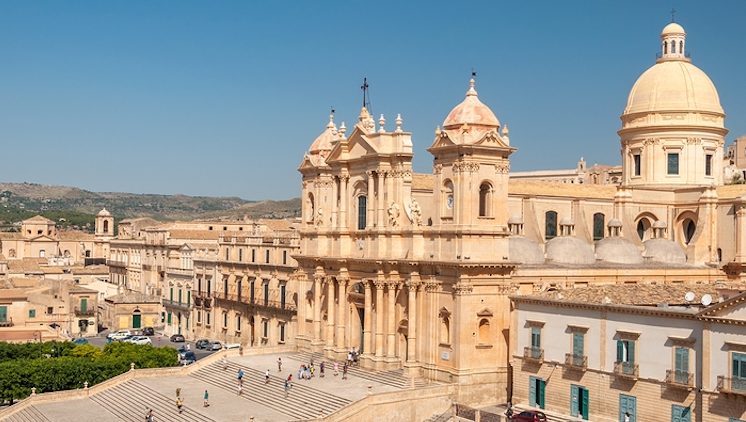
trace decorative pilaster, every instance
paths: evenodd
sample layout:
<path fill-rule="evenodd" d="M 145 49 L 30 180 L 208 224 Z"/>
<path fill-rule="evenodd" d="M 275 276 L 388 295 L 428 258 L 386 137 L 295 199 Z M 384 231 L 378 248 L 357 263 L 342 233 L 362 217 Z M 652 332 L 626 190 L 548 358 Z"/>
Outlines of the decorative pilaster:
<path fill-rule="evenodd" d="M 396 352 L 395 348 L 396 342 L 396 325 L 397 327 L 395 304 L 398 285 L 398 281 L 392 280 L 388 282 L 387 297 L 387 310 L 386 314 L 387 322 L 387 356 L 391 358 L 396 356 Z"/>
<path fill-rule="evenodd" d="M 418 323 L 416 311 L 417 307 L 417 290 L 420 284 L 419 275 L 418 273 L 412 273 L 410 279 L 407 283 L 408 293 L 408 333 L 407 356 L 407 363 L 414 363 L 417 359 L 417 323 Z"/>
<path fill-rule="evenodd" d="M 314 315 L 313 313 L 314 340 L 317 342 L 321 340 L 321 320 L 320 316 L 321 312 L 321 303 L 320 305 L 321 297 L 321 285 L 323 276 L 320 274 L 315 274 L 314 278 L 313 295 L 314 299 L 313 308 Z"/>
<path fill-rule="evenodd" d="M 365 355 L 371 354 L 371 327 L 373 315 L 372 314 L 372 303 L 371 280 L 363 280 L 364 288 L 364 307 L 365 305 L 364 314 L 363 341 L 363 351 Z"/>
<path fill-rule="evenodd" d="M 384 339 L 383 332 L 384 300 L 383 296 L 385 285 L 386 285 L 385 280 L 380 278 L 374 281 L 376 292 L 376 315 L 375 338 L 375 357 L 383 357 L 383 343 Z"/>
<path fill-rule="evenodd" d="M 326 284 L 327 282 L 327 292 L 326 303 L 327 319 L 326 342 L 327 346 L 334 346 L 335 317 L 334 316 L 336 311 L 335 306 L 334 279 L 331 277 L 327 277 Z"/>
<path fill-rule="evenodd" d="M 347 299 L 347 287 L 348 279 L 340 277 L 337 281 L 338 283 L 338 291 L 337 298 L 338 296 L 337 319 L 336 346 L 339 348 L 346 348 L 345 339 Z"/>

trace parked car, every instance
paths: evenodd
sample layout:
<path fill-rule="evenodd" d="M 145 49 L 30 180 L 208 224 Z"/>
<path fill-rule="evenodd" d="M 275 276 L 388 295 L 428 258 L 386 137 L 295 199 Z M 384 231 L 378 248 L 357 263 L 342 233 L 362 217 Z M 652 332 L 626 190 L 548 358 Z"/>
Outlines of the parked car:
<path fill-rule="evenodd" d="M 153 336 L 155 335 L 155 331 L 153 327 L 144 327 L 142 331 L 143 331 L 143 335 L 148 336 Z"/>
<path fill-rule="evenodd" d="M 195 346 L 198 349 L 207 349 L 207 348 L 211 343 L 211 341 L 206 339 L 201 339 L 196 341 Z"/>
<path fill-rule="evenodd" d="M 135 336 L 140 336 L 144 335 L 142 330 L 134 330 L 133 332 L 132 330 L 132 335 Z"/>
<path fill-rule="evenodd" d="M 524 411 L 518 414 L 513 416 L 512 421 L 529 422 L 546 422 L 547 420 L 546 416 L 543 412 L 534 410 L 527 410 L 529 411 Z"/>
<path fill-rule="evenodd" d="M 182 353 L 180 353 L 180 357 L 179 364 L 184 365 L 188 365 L 193 363 L 197 360 L 196 356 L 193 351 L 186 351 Z"/>
<path fill-rule="evenodd" d="M 132 336 L 132 333 L 128 330 L 120 330 L 113 333 L 111 333 L 106 337 L 109 339 L 113 341 L 119 341 L 123 340 Z"/>
<path fill-rule="evenodd" d="M 207 348 L 207 350 L 216 351 L 222 350 L 223 346 L 221 342 L 217 341 L 213 341 Z"/>
<path fill-rule="evenodd" d="M 84 345 L 89 343 L 87 339 L 83 338 L 78 338 L 72 341 L 72 343 L 76 345 Z"/>
<path fill-rule="evenodd" d="M 141 345 L 152 345 L 152 342 L 150 338 L 146 336 L 134 336 L 130 338 L 125 340 L 125 341 L 136 344 Z"/>
<path fill-rule="evenodd" d="M 183 335 L 179 334 L 175 334 L 170 337 L 170 341 L 173 342 L 185 342 L 185 338 Z"/>

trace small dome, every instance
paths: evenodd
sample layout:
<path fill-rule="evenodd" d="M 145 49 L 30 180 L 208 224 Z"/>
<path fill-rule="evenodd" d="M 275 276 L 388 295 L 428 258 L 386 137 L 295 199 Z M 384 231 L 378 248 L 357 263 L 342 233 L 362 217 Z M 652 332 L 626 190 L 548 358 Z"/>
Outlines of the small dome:
<path fill-rule="evenodd" d="M 643 260 L 642 254 L 636 245 L 629 240 L 619 237 L 609 237 L 599 240 L 596 244 L 595 250 L 596 256 L 600 260 L 613 263 L 628 264 L 641 264 Z"/>
<path fill-rule="evenodd" d="M 493 128 L 499 128 L 500 122 L 490 108 L 481 102 L 474 87 L 476 81 L 472 78 L 470 81 L 470 87 L 467 92 L 465 98 L 460 104 L 453 108 L 444 121 L 443 126 L 444 129 L 457 129 L 464 125 Z"/>
<path fill-rule="evenodd" d="M 643 242 L 644 249 L 643 256 L 657 262 L 666 263 L 682 264 L 686 263 L 686 255 L 683 249 L 678 244 L 673 241 L 661 238 L 654 238 Z"/>
<path fill-rule="evenodd" d="M 574 225 L 574 222 L 571 217 L 566 217 L 568 216 L 564 217 L 560 220 L 559 225 L 564 226 Z"/>
<path fill-rule="evenodd" d="M 325 154 L 332 150 L 332 145 L 336 138 L 336 133 L 337 131 L 333 121 L 333 114 L 330 114 L 330 118 L 329 122 L 324 130 L 314 141 L 308 151 L 312 154 L 320 154 L 325 156 L 324 152 Z"/>
<path fill-rule="evenodd" d="M 624 114 L 664 111 L 683 111 L 706 112 L 718 114 L 724 114 L 716 87 L 708 76 L 700 69 L 687 61 L 680 60 L 658 62 L 643 73 L 635 83 L 630 92 Z"/>
<path fill-rule="evenodd" d="M 508 224 L 524 224 L 522 216 L 518 215 L 514 215 L 510 217 L 508 221 Z"/>
<path fill-rule="evenodd" d="M 663 229 L 667 228 L 667 223 L 664 221 L 660 220 L 656 220 L 652 225 L 653 228 L 659 229 Z"/>
<path fill-rule="evenodd" d="M 110 217 L 111 215 L 111 213 L 107 210 L 104 207 L 102 210 L 98 212 L 97 216 L 102 217 Z"/>
<path fill-rule="evenodd" d="M 619 219 L 615 218 L 613 218 L 609 220 L 607 224 L 607 227 L 622 227 L 622 223 Z"/>
<path fill-rule="evenodd" d="M 685 35 L 686 33 L 683 27 L 677 23 L 673 22 L 670 23 L 664 27 L 661 33 L 661 37 L 663 37 L 669 35 Z"/>
<path fill-rule="evenodd" d="M 514 262 L 517 262 L 521 264 L 542 264 L 544 261 L 544 254 L 539 244 L 532 240 L 522 236 L 511 236 L 508 241 L 509 247 L 509 259 Z"/>
<path fill-rule="evenodd" d="M 546 243 L 546 260 L 557 263 L 581 265 L 589 265 L 595 263 L 595 256 L 591 245 L 579 238 L 572 236 L 554 237 Z"/>

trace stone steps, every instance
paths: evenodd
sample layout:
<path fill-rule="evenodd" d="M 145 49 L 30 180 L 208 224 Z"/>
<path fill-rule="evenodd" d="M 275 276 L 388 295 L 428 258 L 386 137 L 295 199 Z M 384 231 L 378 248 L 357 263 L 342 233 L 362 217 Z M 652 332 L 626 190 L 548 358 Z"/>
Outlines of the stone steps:
<path fill-rule="evenodd" d="M 231 392 L 244 400 L 254 402 L 295 419 L 300 420 L 313 419 L 333 412 L 350 404 L 350 400 L 327 393 L 293 381 L 288 397 L 285 397 L 284 384 L 284 378 L 270 374 L 270 382 L 266 385 L 264 373 L 258 370 L 228 361 L 227 369 L 223 369 L 223 364 L 218 362 L 199 369 L 190 375 L 203 382 Z M 236 376 L 239 369 L 245 371 L 242 394 L 238 396 L 237 391 L 238 382 Z"/>
<path fill-rule="evenodd" d="M 175 402 L 175 398 L 170 398 L 151 389 L 135 380 L 131 380 L 100 392 L 91 396 L 90 399 L 120 419 L 127 421 L 143 420 L 148 409 L 153 409 L 157 421 L 176 422 L 187 420 L 197 422 L 216 422 L 212 419 L 184 405 L 182 414 L 178 413 Z"/>
<path fill-rule="evenodd" d="M 378 372 L 361 368 L 357 366 L 348 367 L 348 374 L 360 378 L 395 387 L 401 389 L 412 388 L 412 379 L 404 375 L 404 370 L 400 368 L 395 370 Z M 303 351 L 299 351 L 288 356 L 291 359 L 304 363 L 308 363 L 312 358 L 318 370 L 318 365 L 321 361 L 328 362 L 335 362 L 323 356 L 322 354 Z M 418 388 L 423 387 L 428 385 L 425 379 L 419 378 L 414 378 L 414 387 Z M 332 365 L 328 365 L 325 369 L 326 375 L 333 374 L 333 369 Z M 337 361 L 340 366 L 340 374 L 344 362 Z"/>
<path fill-rule="evenodd" d="M 29 406 L 24 409 L 4 419 L 4 421 L 11 422 L 51 422 L 48 418 L 35 407 L 33 406 Z"/>

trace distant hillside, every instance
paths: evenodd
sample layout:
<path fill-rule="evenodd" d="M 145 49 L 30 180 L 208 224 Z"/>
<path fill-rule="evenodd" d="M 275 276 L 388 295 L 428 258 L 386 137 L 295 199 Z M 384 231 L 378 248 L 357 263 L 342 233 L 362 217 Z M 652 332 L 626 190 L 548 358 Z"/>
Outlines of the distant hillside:
<path fill-rule="evenodd" d="M 43 185 L 31 183 L 0 183 L 0 220 L 6 224 L 16 222 L 36 214 L 41 214 L 55 220 L 74 218 L 77 225 L 93 224 L 93 218 L 100 209 L 106 208 L 118 219 L 137 217 L 150 217 L 161 220 L 222 219 L 234 219 L 246 216 L 250 218 L 278 218 L 300 216 L 300 202 L 298 198 L 279 201 L 250 201 L 235 197 L 213 197 L 178 195 L 137 194 L 110 192 L 92 192 L 73 187 Z"/>

